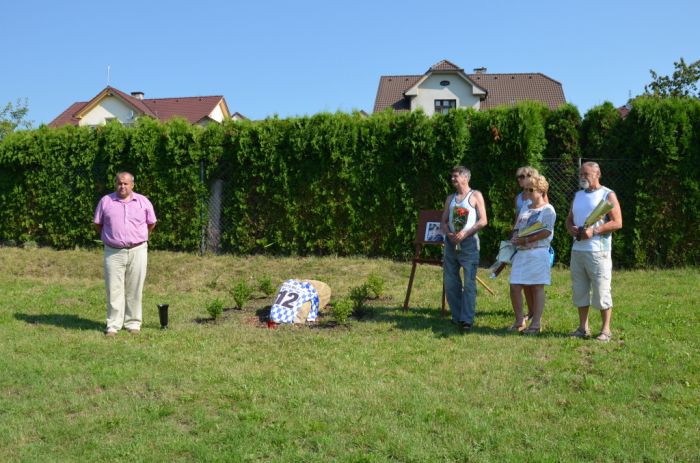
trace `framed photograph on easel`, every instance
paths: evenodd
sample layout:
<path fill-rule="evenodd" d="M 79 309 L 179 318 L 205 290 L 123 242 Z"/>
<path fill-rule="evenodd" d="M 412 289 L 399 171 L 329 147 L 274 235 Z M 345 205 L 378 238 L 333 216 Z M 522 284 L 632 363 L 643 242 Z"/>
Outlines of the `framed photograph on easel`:
<path fill-rule="evenodd" d="M 440 226 L 440 222 L 428 221 L 425 224 L 424 240 L 423 241 L 427 243 L 442 243 L 444 238 L 441 231 Z"/>
<path fill-rule="evenodd" d="M 419 212 L 418 223 L 414 245 L 415 243 L 415 253 L 412 262 L 412 267 L 404 303 L 404 310 L 408 309 L 409 302 L 417 265 L 421 264 L 425 264 L 441 266 L 443 261 L 440 257 L 430 258 L 422 256 L 422 250 L 424 245 L 443 245 L 443 237 L 440 228 L 443 210 L 424 210 Z M 445 305 L 444 284 L 441 306 L 442 314 L 446 315 Z"/>

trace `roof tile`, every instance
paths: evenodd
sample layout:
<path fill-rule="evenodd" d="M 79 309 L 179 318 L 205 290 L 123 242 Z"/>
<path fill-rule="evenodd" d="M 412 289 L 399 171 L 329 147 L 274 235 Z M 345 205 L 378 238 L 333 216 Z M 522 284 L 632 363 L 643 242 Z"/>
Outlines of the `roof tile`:
<path fill-rule="evenodd" d="M 439 62 L 431 66 L 426 73 L 433 71 L 463 71 L 463 68 L 461 68 L 456 65 L 448 60 L 444 59 Z"/>

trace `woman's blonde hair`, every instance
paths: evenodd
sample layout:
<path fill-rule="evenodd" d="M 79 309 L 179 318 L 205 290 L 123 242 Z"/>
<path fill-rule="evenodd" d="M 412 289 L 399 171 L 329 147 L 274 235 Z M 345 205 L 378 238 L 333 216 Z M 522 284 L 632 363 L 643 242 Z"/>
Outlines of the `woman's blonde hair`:
<path fill-rule="evenodd" d="M 545 177 L 541 175 L 533 175 L 530 179 L 529 183 L 530 187 L 544 194 L 547 194 L 549 186 L 549 184 Z"/>
<path fill-rule="evenodd" d="M 516 171 L 516 177 L 520 175 L 524 175 L 528 177 L 530 177 L 538 175 L 538 170 L 530 166 L 525 166 L 518 168 Z"/>

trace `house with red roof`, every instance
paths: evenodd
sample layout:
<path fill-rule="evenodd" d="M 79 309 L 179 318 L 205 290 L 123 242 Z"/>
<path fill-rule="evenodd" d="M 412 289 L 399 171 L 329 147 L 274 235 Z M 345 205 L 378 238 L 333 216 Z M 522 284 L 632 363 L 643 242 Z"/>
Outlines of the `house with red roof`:
<path fill-rule="evenodd" d="M 541 73 L 513 73 L 503 74 L 487 73 L 485 68 L 474 69 L 474 73 L 465 73 L 464 69 L 447 60 L 442 60 L 429 68 L 423 75 L 399 75 L 381 76 L 374 106 L 374 113 L 383 111 L 387 108 L 391 108 L 395 111 L 413 111 L 421 107 L 427 115 L 446 112 L 451 108 L 470 107 L 480 111 L 506 105 L 512 105 L 527 100 L 540 101 L 553 110 L 566 103 L 561 83 Z"/>
<path fill-rule="evenodd" d="M 74 103 L 47 125 L 51 127 L 58 127 L 66 125 L 87 126 L 93 127 L 106 124 L 109 120 L 117 120 L 125 125 L 132 125 L 139 117 L 149 116 L 162 121 L 166 121 L 174 117 L 186 118 L 190 123 L 204 126 L 210 123 L 220 123 L 226 118 L 232 117 L 223 96 L 212 96 L 161 98 L 146 99 L 143 92 L 134 92 L 128 94 L 110 86 L 109 85 L 88 102 L 78 102 Z"/>

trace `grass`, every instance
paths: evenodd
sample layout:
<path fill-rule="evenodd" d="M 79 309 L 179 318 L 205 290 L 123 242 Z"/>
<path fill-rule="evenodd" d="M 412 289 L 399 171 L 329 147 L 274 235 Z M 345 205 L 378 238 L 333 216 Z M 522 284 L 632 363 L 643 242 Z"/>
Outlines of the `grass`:
<path fill-rule="evenodd" d="M 654 271 L 618 271 L 614 275 L 613 341 L 607 344 L 566 338 L 578 318 L 570 302 L 568 270 L 556 267 L 547 295 L 543 336 L 528 339 L 505 331 L 512 322 L 505 273 L 497 280 L 486 280 L 496 292 L 495 298 L 480 290 L 475 330 L 462 335 L 439 313 L 441 270 L 427 265 L 418 268 L 409 312 L 401 310 L 411 264 L 356 258 L 283 258 L 212 256 L 203 258 L 186 254 L 151 251 L 145 292 L 143 332 L 137 336 L 122 332 L 114 339 L 104 338 L 104 291 L 99 251 L 0 248 L 4 271 L 0 283 L 0 461 L 319 461 L 379 462 L 388 461 L 700 461 L 697 442 L 700 425 L 699 363 L 700 273 L 697 269 Z M 231 281 L 243 280 L 258 289 L 257 281 L 268 276 L 276 287 L 288 277 L 321 279 L 331 285 L 334 301 L 365 281 L 371 273 L 385 279 L 384 296 L 370 302 L 371 316 L 337 327 L 327 315 L 317 327 L 262 328 L 260 313 L 272 300 L 257 290 L 244 310 L 226 310 L 217 323 L 208 323 L 207 303 L 216 297 L 232 308 Z M 160 331 L 156 304 L 170 303 L 170 329 Z"/>

